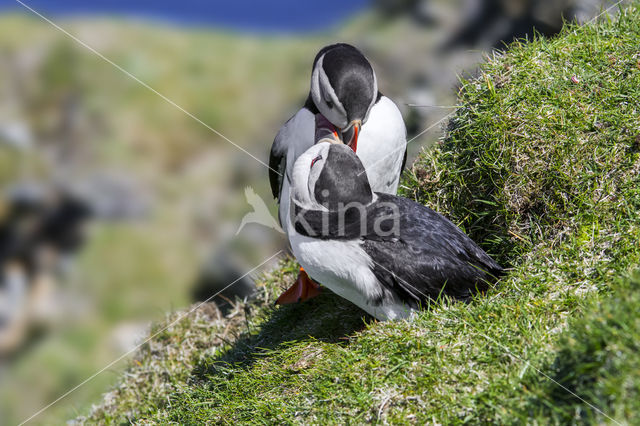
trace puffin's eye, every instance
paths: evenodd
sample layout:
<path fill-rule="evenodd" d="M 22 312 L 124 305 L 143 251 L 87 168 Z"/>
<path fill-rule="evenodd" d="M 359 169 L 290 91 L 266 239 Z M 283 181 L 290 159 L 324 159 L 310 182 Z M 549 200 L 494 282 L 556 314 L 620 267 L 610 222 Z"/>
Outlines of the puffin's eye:
<path fill-rule="evenodd" d="M 310 167 L 311 169 L 313 166 L 317 161 L 322 159 L 322 155 L 319 155 L 317 156 L 313 159 L 312 159 Z"/>
<path fill-rule="evenodd" d="M 329 109 L 333 109 L 333 107 L 334 105 L 332 101 L 328 100 L 327 99 L 326 103 Z"/>

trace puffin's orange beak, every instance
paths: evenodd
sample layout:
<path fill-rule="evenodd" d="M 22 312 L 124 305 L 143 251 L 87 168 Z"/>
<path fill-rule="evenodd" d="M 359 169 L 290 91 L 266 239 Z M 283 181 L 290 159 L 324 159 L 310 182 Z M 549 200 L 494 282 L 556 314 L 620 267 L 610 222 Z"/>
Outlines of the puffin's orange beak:
<path fill-rule="evenodd" d="M 357 149 L 357 144 L 359 135 L 361 128 L 361 124 L 362 126 L 361 120 L 354 120 L 349 124 L 348 129 L 352 127 L 351 137 L 349 141 L 345 142 L 353 151 L 355 153 Z"/>

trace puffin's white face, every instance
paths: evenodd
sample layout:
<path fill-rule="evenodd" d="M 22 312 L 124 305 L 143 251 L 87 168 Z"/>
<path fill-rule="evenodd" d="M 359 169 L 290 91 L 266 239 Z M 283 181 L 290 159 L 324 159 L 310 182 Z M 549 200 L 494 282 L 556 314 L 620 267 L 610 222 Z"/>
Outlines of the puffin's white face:
<path fill-rule="evenodd" d="M 371 109 L 375 103 L 378 93 L 376 76 L 370 64 L 362 54 L 353 47 L 338 46 L 322 54 L 315 63 L 312 73 L 310 93 L 313 101 L 319 112 L 337 128 L 341 131 L 343 142 L 351 147 L 355 152 L 357 145 L 357 139 L 361 127 L 367 120 Z"/>
<path fill-rule="evenodd" d="M 336 210 L 348 205 L 356 205 L 367 206 L 373 199 L 373 194 L 363 166 L 359 158 L 349 147 L 342 144 L 334 144 L 322 142 L 313 146 L 297 159 L 293 171 L 293 184 L 292 199 L 299 207 L 309 210 Z"/>
<path fill-rule="evenodd" d="M 312 72 L 311 85 L 311 93 L 314 103 L 322 115 L 326 117 L 331 123 L 339 129 L 343 129 L 347 127 L 349 122 L 345 108 L 335 92 L 323 67 L 324 54 L 317 62 Z"/>
<path fill-rule="evenodd" d="M 293 185 L 292 198 L 302 207 L 320 209 L 325 209 L 315 199 L 314 193 L 315 185 L 325 164 L 331 144 L 323 142 L 313 146 L 299 156 L 294 165 L 293 172 Z"/>

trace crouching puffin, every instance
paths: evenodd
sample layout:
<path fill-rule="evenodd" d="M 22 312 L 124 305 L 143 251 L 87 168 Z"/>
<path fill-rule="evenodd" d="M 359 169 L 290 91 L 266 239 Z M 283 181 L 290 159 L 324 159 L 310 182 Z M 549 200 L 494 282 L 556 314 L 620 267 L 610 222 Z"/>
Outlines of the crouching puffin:
<path fill-rule="evenodd" d="M 400 175 L 406 161 L 406 130 L 402 116 L 395 103 L 378 91 L 376 75 L 370 63 L 358 49 L 348 44 L 340 43 L 327 46 L 320 50 L 313 62 L 310 91 L 304 106 L 281 127 L 272 145 L 269 164 L 270 168 L 269 176 L 273 197 L 279 200 L 279 220 L 288 237 L 296 231 L 290 222 L 289 203 L 293 165 L 298 157 L 320 140 L 329 140 L 347 145 L 360 159 L 367 170 L 371 187 L 374 191 L 392 194 L 396 193 Z M 317 287 L 302 270 L 295 285 L 278 299 L 277 303 L 292 303 L 311 297 L 319 292 Z"/>
<path fill-rule="evenodd" d="M 404 317 L 427 301 L 444 295 L 467 302 L 476 292 L 485 290 L 503 273 L 503 269 L 454 224 L 436 212 L 411 200 L 393 195 L 373 191 L 361 161 L 348 147 L 340 144 L 319 143 L 309 149 L 297 159 L 292 172 L 293 182 L 290 203 L 291 222 L 296 232 L 289 235 L 291 247 L 297 259 L 311 277 L 380 320 Z"/>

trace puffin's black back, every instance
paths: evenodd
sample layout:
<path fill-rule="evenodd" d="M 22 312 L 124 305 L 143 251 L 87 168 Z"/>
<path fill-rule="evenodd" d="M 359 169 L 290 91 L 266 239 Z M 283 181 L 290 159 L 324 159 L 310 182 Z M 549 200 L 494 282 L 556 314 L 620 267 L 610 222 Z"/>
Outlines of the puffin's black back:
<path fill-rule="evenodd" d="M 341 144 L 331 144 L 323 168 L 315 184 L 314 193 L 317 202 L 331 210 L 335 210 L 351 203 L 359 203 L 365 206 L 372 201 L 372 191 L 363 165 L 350 148 Z"/>
<path fill-rule="evenodd" d="M 391 238 L 371 232 L 362 237 L 364 250 L 375 260 L 373 271 L 381 284 L 398 295 L 405 303 L 415 306 L 430 298 L 435 299 L 440 295 L 446 295 L 466 302 L 478 291 L 484 291 L 504 273 L 503 268 L 455 225 L 444 217 L 431 209 L 408 199 L 387 194 L 377 193 L 379 199 L 374 204 L 376 212 L 382 210 L 379 214 L 374 213 L 366 219 L 371 222 L 377 220 L 391 204 L 397 206 L 396 211 L 400 213 L 398 232 Z"/>

